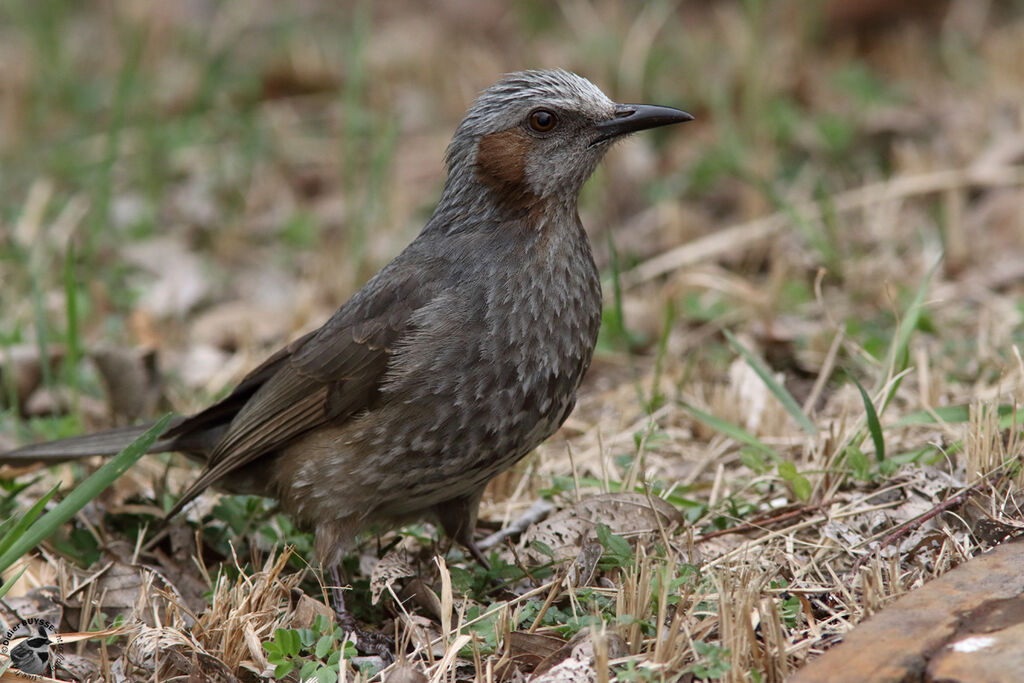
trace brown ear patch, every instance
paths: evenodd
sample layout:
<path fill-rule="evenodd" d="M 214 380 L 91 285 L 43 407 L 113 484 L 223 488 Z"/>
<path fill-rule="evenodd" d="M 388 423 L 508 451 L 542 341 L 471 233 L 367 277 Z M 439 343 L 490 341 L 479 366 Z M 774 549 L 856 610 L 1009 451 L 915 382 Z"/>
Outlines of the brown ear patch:
<path fill-rule="evenodd" d="M 531 190 L 526 178 L 526 167 L 527 159 L 533 143 L 528 134 L 516 127 L 507 130 L 483 136 L 478 143 L 476 163 L 477 174 L 481 181 L 495 192 L 500 202 L 517 209 L 528 208 L 539 199 Z"/>

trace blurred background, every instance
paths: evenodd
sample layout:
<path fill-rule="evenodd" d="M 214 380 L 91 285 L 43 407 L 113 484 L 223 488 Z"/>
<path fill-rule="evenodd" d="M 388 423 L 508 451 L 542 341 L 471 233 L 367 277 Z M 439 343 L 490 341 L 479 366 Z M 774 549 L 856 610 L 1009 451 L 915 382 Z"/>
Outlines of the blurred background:
<path fill-rule="evenodd" d="M 476 93 L 506 72 L 526 68 L 564 67 L 589 77 L 618 101 L 642 101 L 685 108 L 698 118 L 693 124 L 632 139 L 616 148 L 584 191 L 581 211 L 606 277 L 716 231 L 780 211 L 790 218 L 769 236 L 718 246 L 701 259 L 690 257 L 630 280 L 601 348 L 644 352 L 659 339 L 669 301 L 677 331 L 728 317 L 758 323 L 764 336 L 807 336 L 808 330 L 778 331 L 778 315 L 803 313 L 820 267 L 839 298 L 837 315 L 866 326 L 891 307 L 892 287 L 914 284 L 943 253 L 953 276 L 1019 259 L 1022 247 L 1019 193 L 1002 191 L 973 204 L 963 192 L 915 207 L 896 223 L 828 206 L 839 192 L 889 178 L 1013 161 L 1021 151 L 1024 57 L 1021 3 L 974 0 L 890 3 L 862 0 L 764 2 L 759 0 L 628 3 L 576 0 L 553 3 L 401 2 L 63 2 L 48 0 L 0 7 L 0 345 L 57 354 L 85 354 L 97 344 L 156 349 L 176 407 L 187 411 L 230 383 L 268 347 L 316 325 L 418 232 L 430 213 L 444 178 L 442 155 L 451 133 Z M 76 365 L 70 376 L 43 379 L 76 383 L 95 396 L 101 380 L 87 365 Z M 794 206 L 824 198 L 824 216 L 804 217 Z M 37 411 L 60 412 L 51 394 Z M 675 356 L 688 351 L 688 341 L 673 338 Z"/>
<path fill-rule="evenodd" d="M 696 121 L 630 138 L 613 149 L 583 192 L 580 209 L 606 285 L 606 312 L 598 352 L 576 411 L 558 437 L 490 488 L 481 519 L 496 526 L 523 511 L 539 495 L 562 494 L 583 480 L 636 486 L 640 467 L 695 522 L 695 529 L 723 528 L 781 498 L 801 502 L 852 481 L 870 491 L 900 467 L 952 458 L 963 433 L 920 420 L 942 408 L 984 402 L 1006 406 L 1024 399 L 1024 374 L 1016 348 L 1024 339 L 1024 3 L 1016 0 L 683 0 L 484 3 L 468 0 L 353 2 L 41 1 L 0 4 L 0 447 L 204 406 L 282 343 L 316 326 L 419 232 L 440 193 L 445 145 L 476 94 L 508 71 L 560 67 L 587 76 L 616 101 L 669 105 L 694 113 Z M 836 450 L 866 407 L 850 377 L 860 379 L 891 417 L 919 416 L 885 435 L 885 451 L 862 430 L 854 449 Z M 722 424 L 737 426 L 799 467 L 773 470 L 722 435 Z M 796 402 L 788 408 L 755 377 L 725 331 L 762 359 Z M 765 551 L 795 583 L 803 561 L 781 546 Z M 889 575 L 895 593 L 935 567 L 931 565 Z M 162 478 L 162 465 L 142 466 L 137 481 Z M 821 428 L 800 429 L 799 407 Z M 194 473 L 181 467 L 173 492 Z M 694 407 L 725 422 L 695 419 Z M 704 545 L 705 559 L 728 549 Z M 847 603 L 854 623 L 865 608 Z M 818 630 L 796 639 L 821 643 Z"/>

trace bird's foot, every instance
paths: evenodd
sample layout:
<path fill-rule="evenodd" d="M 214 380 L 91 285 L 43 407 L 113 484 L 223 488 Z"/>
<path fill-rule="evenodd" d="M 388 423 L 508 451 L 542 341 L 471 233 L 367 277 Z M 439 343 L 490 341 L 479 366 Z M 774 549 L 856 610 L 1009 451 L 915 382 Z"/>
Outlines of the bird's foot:
<path fill-rule="evenodd" d="M 393 638 L 383 633 L 362 628 L 347 610 L 340 610 L 336 609 L 335 613 L 339 624 L 345 633 L 354 635 L 356 649 L 363 654 L 379 656 L 387 664 L 393 663 L 394 659 L 395 642 Z"/>
<path fill-rule="evenodd" d="M 333 606 L 337 622 L 345 634 L 352 634 L 355 638 L 356 649 L 363 654 L 375 655 L 381 658 L 386 665 L 394 661 L 395 643 L 394 639 L 383 633 L 362 628 L 356 621 L 354 617 L 346 608 L 339 573 L 336 567 L 331 567 L 330 572 L 331 587 L 330 587 Z"/>

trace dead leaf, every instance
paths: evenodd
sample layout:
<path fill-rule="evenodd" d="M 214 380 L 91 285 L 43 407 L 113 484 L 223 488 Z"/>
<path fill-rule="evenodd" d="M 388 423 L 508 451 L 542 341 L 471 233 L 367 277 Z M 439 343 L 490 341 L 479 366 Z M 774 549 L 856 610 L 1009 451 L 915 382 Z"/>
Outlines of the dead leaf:
<path fill-rule="evenodd" d="M 659 533 L 659 524 L 667 530 L 683 523 L 685 517 L 674 506 L 659 498 L 631 492 L 601 494 L 586 498 L 578 503 L 552 514 L 544 521 L 528 529 L 523 536 L 522 545 L 532 561 L 539 564 L 551 560 L 546 555 L 530 547 L 538 541 L 547 545 L 554 553 L 554 560 L 561 561 L 576 557 L 586 539 L 595 537 L 597 523 L 604 523 L 615 535 L 642 536 Z"/>
<path fill-rule="evenodd" d="M 570 657 L 590 662 L 594 662 L 594 650 L 591 630 L 584 630 L 579 632 L 561 648 L 551 654 L 537 666 L 534 673 L 539 674 L 549 670 Z M 612 659 L 628 655 L 628 648 L 622 637 L 614 632 L 606 632 L 603 636 L 604 645 L 607 650 L 607 656 Z"/>
<path fill-rule="evenodd" d="M 238 373 L 243 369 L 240 363 L 241 356 L 227 353 L 213 346 L 198 344 L 188 348 L 183 357 L 178 363 L 180 379 L 187 386 L 193 388 L 208 388 L 213 387 L 220 388 L 217 384 L 227 384 Z"/>
<path fill-rule="evenodd" d="M 420 578 L 414 578 L 405 585 L 399 595 L 403 603 L 409 600 L 415 605 L 424 611 L 437 621 L 441 621 L 442 609 L 442 605 L 440 599 L 434 591 L 424 582 Z"/>
<path fill-rule="evenodd" d="M 403 548 L 395 548 L 390 551 L 373 567 L 370 578 L 371 598 L 372 604 L 376 605 L 384 592 L 398 579 L 415 575 L 416 571 L 410 562 L 406 552 Z"/>
<path fill-rule="evenodd" d="M 407 661 L 401 661 L 394 666 L 386 677 L 387 683 L 427 683 L 428 679 L 421 669 L 414 664 Z"/>
<path fill-rule="evenodd" d="M 567 646 L 567 641 L 557 636 L 545 633 L 530 633 L 522 631 L 512 631 L 508 636 L 511 659 L 526 672 L 533 672 L 539 664 Z M 569 651 L 565 651 L 568 657 Z"/>
<path fill-rule="evenodd" d="M 257 348 L 281 342 L 288 331 L 288 311 L 282 307 L 262 303 L 256 305 L 251 301 L 243 301 L 235 300 L 216 305 L 203 312 L 190 325 L 190 339 L 200 344 L 212 346 L 222 351 L 231 352 L 241 348 Z"/>
<path fill-rule="evenodd" d="M 141 417 L 155 413 L 162 395 L 163 383 L 157 364 L 157 355 L 154 349 L 99 348 L 89 355 L 96 366 L 105 389 L 110 410 L 116 424 L 132 424 Z"/>
<path fill-rule="evenodd" d="M 592 682 L 598 679 L 596 667 L 595 649 L 591 630 L 586 630 L 578 632 L 573 639 L 551 654 L 536 666 L 534 681 L 542 681 L 546 683 L 560 683 L 582 681 Z M 621 636 L 613 632 L 603 633 L 601 639 L 604 649 L 602 661 L 622 657 L 628 654 L 628 647 Z"/>
<path fill-rule="evenodd" d="M 31 617 L 39 618 L 59 627 L 63 619 L 63 608 L 60 599 L 57 586 L 41 586 L 30 590 L 23 595 L 14 595 L 8 594 L 0 604 L 0 616 L 5 624 L 15 624 L 24 619 Z"/>
<path fill-rule="evenodd" d="M 70 680 L 80 681 L 95 680 L 101 680 L 102 670 L 100 666 L 90 658 L 65 651 L 58 661 L 58 673 L 62 678 L 66 677 Z"/>
<path fill-rule="evenodd" d="M 321 616 L 326 618 L 330 621 L 335 620 L 335 615 L 334 611 L 331 607 L 316 599 L 301 592 L 294 608 L 291 618 L 291 626 L 296 629 L 307 628 L 311 628 L 317 616 Z M 295 591 L 300 590 L 296 587 Z"/>
<path fill-rule="evenodd" d="M 43 377 L 43 364 L 40 360 L 40 348 L 33 344 L 19 344 L 0 350 L 0 380 L 4 387 L 12 386 L 19 408 L 24 412 L 24 407 L 30 396 L 41 384 Z M 64 347 L 50 345 L 47 350 L 48 356 L 47 364 L 51 373 L 56 373 L 64 355 Z M 7 398 L 7 393 L 3 391 L 0 401 Z"/>
<path fill-rule="evenodd" d="M 180 240 L 168 237 L 162 237 L 126 245 L 124 252 L 126 260 L 149 273 L 143 295 L 138 307 L 157 316 L 178 316 L 189 312 L 208 294 L 211 284 L 200 259 L 194 252 L 187 250 Z"/>
<path fill-rule="evenodd" d="M 286 62 L 272 65 L 265 69 L 260 77 L 261 87 L 258 96 L 258 100 L 270 100 L 334 92 L 340 85 L 339 76 L 322 63 L 307 61 L 298 65 L 293 59 Z"/>
<path fill-rule="evenodd" d="M 587 586 L 592 579 L 598 563 L 603 553 L 603 547 L 600 543 L 591 541 L 583 543 L 578 554 L 569 570 L 568 578 L 572 586 L 578 588 Z"/>

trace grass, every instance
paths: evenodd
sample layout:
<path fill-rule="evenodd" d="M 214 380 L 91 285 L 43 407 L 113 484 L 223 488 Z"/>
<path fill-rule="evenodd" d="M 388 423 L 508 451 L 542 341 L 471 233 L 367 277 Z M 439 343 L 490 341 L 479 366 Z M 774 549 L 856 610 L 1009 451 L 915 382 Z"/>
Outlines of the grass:
<path fill-rule="evenodd" d="M 440 2 L 436 7 L 308 4 L 248 12 L 234 6 L 89 6 L 51 0 L 0 8 L 0 62 L 7 69 L 0 97 L 0 406 L 0 444 L 66 436 L 130 419 L 115 404 L 191 412 L 221 394 L 279 344 L 317 325 L 419 230 L 440 190 L 443 149 L 467 102 L 502 71 L 555 65 L 582 72 L 619 99 L 681 106 L 698 116 L 688 127 L 635 138 L 615 149 L 582 194 L 581 210 L 606 284 L 606 310 L 598 352 L 574 413 L 559 434 L 490 486 L 481 509 L 481 525 L 499 529 L 545 497 L 564 518 L 599 519 L 601 524 L 556 527 L 573 539 L 560 546 L 537 525 L 490 550 L 495 568 L 486 573 L 424 523 L 366 538 L 347 563 L 348 602 L 363 622 L 399 636 L 411 654 L 393 666 L 419 669 L 436 680 L 487 679 L 570 666 L 569 643 L 589 642 L 584 663 L 600 681 L 780 680 L 902 592 L 988 547 L 962 515 L 916 516 L 955 499 L 998 501 L 1020 486 L 1021 319 L 1020 214 L 1024 173 L 1011 151 L 1018 128 L 1024 16 L 1010 3 L 989 9 L 984 34 L 932 28 L 923 18 L 857 39 L 805 3 L 525 3 L 501 11 Z M 195 662 L 210 676 L 332 675 L 354 655 L 331 624 L 306 534 L 262 499 L 205 495 L 189 518 L 154 540 L 152 520 L 192 478 L 195 468 L 177 456 L 144 457 L 102 494 L 81 489 L 95 462 L 27 472 L 1 468 L 3 529 L 27 528 L 61 497 L 86 496 L 88 506 L 45 532 L 39 554 L 25 554 L 3 578 L 8 602 L 50 583 L 96 619 L 63 626 L 77 632 L 118 619 L 125 629 L 114 643 L 97 638 L 83 649 L 102 679 L 118 659 L 135 680 L 166 679 Z M 91 564 L 123 544 L 132 560 L 113 565 L 136 579 L 131 605 L 110 602 L 113 589 Z M 156 351 L 157 381 L 133 360 L 112 378 L 92 360 L 99 349 Z M 347 675 L 370 679 L 379 663 L 355 659 Z M 992 520 L 1019 525 L 1019 511 L 994 507 Z M 679 511 L 679 520 L 652 513 L 661 504 Z M 199 285 L 184 298 L 183 278 Z"/>

